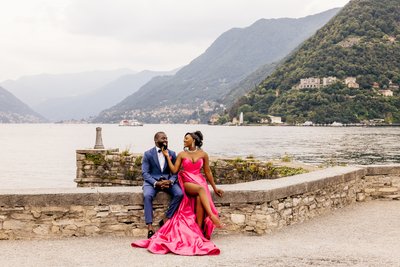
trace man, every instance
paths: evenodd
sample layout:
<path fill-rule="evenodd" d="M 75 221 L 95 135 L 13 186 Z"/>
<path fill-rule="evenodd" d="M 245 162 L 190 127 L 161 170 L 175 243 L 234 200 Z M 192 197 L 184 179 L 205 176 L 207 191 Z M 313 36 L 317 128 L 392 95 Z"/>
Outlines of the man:
<path fill-rule="evenodd" d="M 160 227 L 164 224 L 167 219 L 171 218 L 179 206 L 183 196 L 182 191 L 177 180 L 177 175 L 171 173 L 166 160 L 162 152 L 162 148 L 167 148 L 168 142 L 167 135 L 163 132 L 157 132 L 154 137 L 155 147 L 152 148 L 144 153 L 142 164 L 142 175 L 144 179 L 143 190 L 144 203 L 145 221 L 148 228 L 148 239 L 154 234 L 153 221 L 153 200 L 159 191 L 163 191 L 171 195 L 171 199 L 170 204 L 165 214 L 165 216 L 159 223 Z M 176 159 L 176 155 L 174 151 L 168 150 L 174 164 Z"/>

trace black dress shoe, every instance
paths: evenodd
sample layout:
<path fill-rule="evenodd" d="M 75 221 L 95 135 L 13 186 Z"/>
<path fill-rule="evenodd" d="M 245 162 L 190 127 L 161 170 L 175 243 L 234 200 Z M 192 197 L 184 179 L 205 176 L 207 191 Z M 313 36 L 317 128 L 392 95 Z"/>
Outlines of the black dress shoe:
<path fill-rule="evenodd" d="M 147 237 L 150 238 L 154 235 L 154 231 L 153 230 L 149 230 L 148 233 Z"/>
<path fill-rule="evenodd" d="M 164 224 L 164 220 L 162 220 L 164 219 L 160 220 L 159 225 L 161 228 Z"/>

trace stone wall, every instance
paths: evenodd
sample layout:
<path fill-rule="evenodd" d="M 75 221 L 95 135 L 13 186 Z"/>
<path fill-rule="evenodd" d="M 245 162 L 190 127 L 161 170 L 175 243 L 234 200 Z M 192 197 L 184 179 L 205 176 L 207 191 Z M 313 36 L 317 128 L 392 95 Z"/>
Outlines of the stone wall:
<path fill-rule="evenodd" d="M 119 152 L 119 149 L 88 149 L 84 150 L 76 150 L 76 162 L 77 168 L 75 181 L 78 187 L 112 186 L 135 186 L 142 185 L 143 181 L 141 177 L 141 163 L 142 157 L 139 155 L 134 155 L 127 152 Z"/>
<path fill-rule="evenodd" d="M 132 154 L 125 151 L 121 152 L 117 149 L 88 149 L 86 150 L 76 150 L 77 168 L 76 177 L 75 181 L 78 187 L 127 186 L 137 186 L 143 184 L 143 179 L 141 175 L 141 168 L 142 154 Z M 232 184 L 253 181 L 263 179 L 272 179 L 306 172 L 306 170 L 299 168 L 294 168 L 283 166 L 275 166 L 269 162 L 263 162 L 252 158 L 242 159 L 232 159 L 212 158 L 210 161 L 210 168 L 213 173 L 216 184 Z"/>
<path fill-rule="evenodd" d="M 400 189 L 400 165 L 392 166 L 348 167 L 337 167 L 273 180 L 269 179 L 237 184 L 221 185 L 225 192 L 223 199 L 213 196 L 223 222 L 228 225 L 225 229 L 217 229 L 216 234 L 223 234 L 243 232 L 262 234 L 270 232 L 291 224 L 300 223 L 332 210 L 346 206 L 357 201 L 364 201 L 383 198 L 392 199 L 399 199 Z M 142 190 L 138 185 L 130 187 L 107 187 L 89 188 L 18 190 L 0 190 L 0 239 L 41 239 L 80 236 L 95 236 L 102 235 L 143 237 L 146 232 L 143 213 Z M 161 192 L 154 201 L 155 217 L 154 221 L 158 221 L 165 210 L 168 202 L 168 196 Z"/>
<path fill-rule="evenodd" d="M 396 168 L 390 168 L 379 166 L 370 166 L 367 170 L 368 176 L 363 177 L 364 183 L 363 187 L 364 189 L 364 195 L 361 197 L 365 197 L 368 200 L 377 199 L 400 200 L 400 169 Z"/>

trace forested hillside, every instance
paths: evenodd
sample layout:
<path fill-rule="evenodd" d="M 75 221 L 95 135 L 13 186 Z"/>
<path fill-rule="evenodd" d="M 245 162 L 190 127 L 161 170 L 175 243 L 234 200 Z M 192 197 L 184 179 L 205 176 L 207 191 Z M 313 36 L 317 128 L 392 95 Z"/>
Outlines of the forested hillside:
<path fill-rule="evenodd" d="M 230 111 L 231 117 L 236 116 L 242 111 L 247 122 L 260 122 L 268 114 L 280 116 L 289 123 L 298 123 L 310 120 L 316 123 L 331 123 L 335 121 L 340 121 L 345 123 L 376 119 L 383 119 L 389 122 L 400 122 L 400 103 L 398 85 L 400 81 L 400 1 L 396 0 L 352 0 L 327 24 L 308 40 L 269 76 L 247 95 L 239 99 Z M 321 80 L 320 86 L 301 88 L 301 79 L 316 78 Z M 344 82 L 347 77 L 355 78 L 357 84 L 353 87 Z M 330 77 L 335 81 L 323 86 L 322 79 Z"/>

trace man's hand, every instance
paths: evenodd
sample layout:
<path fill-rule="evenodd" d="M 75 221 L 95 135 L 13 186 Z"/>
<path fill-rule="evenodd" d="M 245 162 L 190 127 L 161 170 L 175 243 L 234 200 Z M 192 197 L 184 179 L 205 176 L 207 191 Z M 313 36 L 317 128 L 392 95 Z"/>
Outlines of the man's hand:
<path fill-rule="evenodd" d="M 172 181 L 168 180 L 160 180 L 162 181 L 157 181 L 156 186 L 156 187 L 161 189 L 161 190 L 170 188 L 171 184 L 172 186 Z"/>
<path fill-rule="evenodd" d="M 161 185 L 161 189 L 167 189 L 171 187 L 172 183 L 172 181 L 168 180 L 164 180 L 160 182 L 162 183 Z"/>

